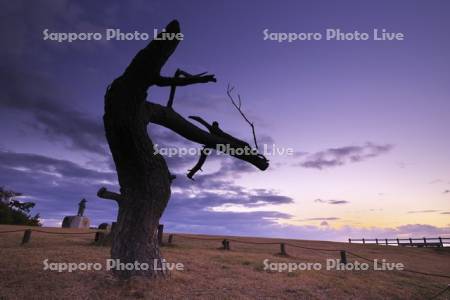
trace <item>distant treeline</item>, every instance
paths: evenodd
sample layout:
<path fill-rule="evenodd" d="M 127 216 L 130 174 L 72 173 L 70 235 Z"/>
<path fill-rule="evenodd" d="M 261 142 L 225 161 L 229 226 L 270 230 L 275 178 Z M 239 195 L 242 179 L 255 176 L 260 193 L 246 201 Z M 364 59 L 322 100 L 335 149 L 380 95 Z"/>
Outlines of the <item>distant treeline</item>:
<path fill-rule="evenodd" d="M 0 187 L 0 224 L 20 225 L 37 226 L 41 226 L 39 213 L 33 216 L 30 213 L 31 209 L 36 205 L 32 202 L 22 202 L 14 198 L 22 196 L 22 194 L 14 191 L 4 189 L 3 187 Z"/>

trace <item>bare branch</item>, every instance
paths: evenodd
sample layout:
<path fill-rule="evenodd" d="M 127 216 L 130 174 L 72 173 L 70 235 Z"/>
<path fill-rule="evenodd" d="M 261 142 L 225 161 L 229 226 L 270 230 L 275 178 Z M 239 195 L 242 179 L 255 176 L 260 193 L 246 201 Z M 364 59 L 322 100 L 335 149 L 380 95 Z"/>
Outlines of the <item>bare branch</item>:
<path fill-rule="evenodd" d="M 254 141 L 256 149 L 260 149 L 258 147 L 255 130 L 254 124 L 248 119 L 241 109 L 242 103 L 240 95 L 238 93 L 238 103 L 234 100 L 232 96 L 232 92 L 234 89 L 234 87 L 231 87 L 230 84 L 228 84 L 227 89 L 227 94 L 233 105 L 238 111 L 244 119 L 251 127 Z"/>
<path fill-rule="evenodd" d="M 193 75 L 187 72 L 180 69 L 177 69 L 174 75 L 173 79 L 177 79 L 183 76 L 186 78 L 203 78 L 204 75 L 208 73 L 206 72 L 204 72 L 199 74 Z M 171 88 L 169 97 L 167 105 L 167 107 L 172 107 L 174 99 L 176 89 L 177 85 L 173 84 L 175 85 L 171 85 Z M 213 77 L 215 82 L 215 80 L 214 75 L 209 75 L 207 76 L 212 76 L 212 79 Z"/>
<path fill-rule="evenodd" d="M 114 192 L 109 191 L 104 187 L 103 187 L 99 189 L 97 193 L 97 196 L 104 199 L 114 200 L 118 202 L 121 202 L 123 199 L 122 195 L 119 194 Z"/>
<path fill-rule="evenodd" d="M 233 143 L 239 145 L 243 145 L 250 148 L 250 145 L 246 142 L 242 140 L 236 138 L 220 129 L 219 124 L 216 120 L 211 124 L 207 123 L 205 120 L 198 116 L 190 116 L 188 117 L 194 120 L 195 120 L 206 127 L 209 131 L 212 134 L 216 135 L 216 136 L 224 138 Z"/>
<path fill-rule="evenodd" d="M 202 169 L 201 169 L 206 160 L 208 156 L 208 152 L 206 148 L 204 147 L 201 152 L 199 159 L 195 166 L 191 169 L 189 171 L 187 175 L 188 178 L 194 180 L 193 177 L 198 171 L 202 171 Z"/>
<path fill-rule="evenodd" d="M 221 130 L 217 121 L 214 121 L 212 125 L 208 123 L 202 118 L 198 116 L 189 116 L 189 118 L 194 120 L 198 122 L 207 128 L 211 134 L 224 138 L 225 138 L 237 144 L 248 145 L 249 148 L 249 145 L 245 142 L 237 139 Z M 207 152 L 205 148 L 203 148 L 201 155 L 198 162 L 197 163 L 194 167 L 188 174 L 188 178 L 192 179 L 193 175 L 198 171 L 202 169 L 201 168 L 205 162 L 207 157 Z"/>
<path fill-rule="evenodd" d="M 269 165 L 268 161 L 263 155 L 253 153 L 257 150 L 252 149 L 249 144 L 232 136 L 221 130 L 218 127 L 214 129 L 214 134 L 206 131 L 198 127 L 187 120 L 180 115 L 174 110 L 158 104 L 150 102 L 145 102 L 146 110 L 147 123 L 149 122 L 163 126 L 171 130 L 189 140 L 201 144 L 210 149 L 218 149 L 220 144 L 221 146 L 227 145 L 230 150 L 230 155 L 242 160 L 249 162 L 261 170 L 267 169 Z M 197 120 L 202 118 L 196 117 Z M 238 153 L 243 152 L 243 154 Z"/>
<path fill-rule="evenodd" d="M 212 125 L 211 125 L 205 121 L 205 120 L 198 116 L 189 116 L 189 118 L 194 120 L 198 122 L 207 128 L 209 130 L 210 134 L 213 129 L 212 130 Z"/>
<path fill-rule="evenodd" d="M 203 73 L 199 75 L 193 75 L 189 77 L 168 77 L 160 76 L 156 79 L 155 83 L 156 85 L 161 87 L 168 86 L 185 86 L 193 84 L 201 83 L 216 82 L 216 78 L 212 75 L 206 75 Z"/>
<path fill-rule="evenodd" d="M 176 89 L 176 85 L 172 85 L 170 91 L 169 99 L 168 100 L 167 107 L 172 107 L 175 94 Z M 174 75 L 174 78 L 178 78 L 181 74 L 180 69 L 177 69 Z"/>
<path fill-rule="evenodd" d="M 204 72 L 194 75 L 191 74 L 185 71 L 178 69 L 179 73 L 185 77 L 199 77 L 204 75 L 208 73 L 209 72 Z"/>

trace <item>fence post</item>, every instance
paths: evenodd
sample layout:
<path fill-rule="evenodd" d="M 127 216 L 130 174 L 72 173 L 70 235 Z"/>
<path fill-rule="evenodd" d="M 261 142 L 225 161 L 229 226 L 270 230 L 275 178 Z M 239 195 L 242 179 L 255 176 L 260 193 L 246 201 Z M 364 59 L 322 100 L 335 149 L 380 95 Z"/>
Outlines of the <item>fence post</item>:
<path fill-rule="evenodd" d="M 230 250 L 230 244 L 228 240 L 226 239 L 225 238 L 222 242 L 223 248 L 225 250 Z"/>
<path fill-rule="evenodd" d="M 96 242 L 100 241 L 103 237 L 101 236 L 101 232 L 97 231 L 95 234 L 94 241 Z"/>
<path fill-rule="evenodd" d="M 170 234 L 168 240 L 168 244 L 172 244 L 173 238 L 173 234 Z"/>
<path fill-rule="evenodd" d="M 423 238 L 424 242 L 424 246 L 427 247 L 427 244 L 426 237 Z"/>
<path fill-rule="evenodd" d="M 342 250 L 340 252 L 340 261 L 341 263 L 346 265 L 347 263 L 346 251 Z"/>
<path fill-rule="evenodd" d="M 348 241 L 351 245 L 351 238 L 349 238 Z"/>
<path fill-rule="evenodd" d="M 158 226 L 158 230 L 157 235 L 159 245 L 162 245 L 163 243 L 163 232 L 164 226 L 163 224 L 159 224 Z"/>
<path fill-rule="evenodd" d="M 287 255 L 285 248 L 285 244 L 284 243 L 280 243 L 280 255 L 284 256 L 288 256 Z"/>
<path fill-rule="evenodd" d="M 376 245 L 379 245 L 378 240 L 378 238 L 374 239 L 376 240 Z"/>
<path fill-rule="evenodd" d="M 24 234 L 22 239 L 22 243 L 21 243 L 22 245 L 28 243 L 30 241 L 31 237 L 32 230 L 30 229 L 28 229 L 24 231 Z"/>
<path fill-rule="evenodd" d="M 388 243 L 388 239 L 386 237 L 385 242 L 386 246 L 390 245 Z"/>
<path fill-rule="evenodd" d="M 362 238 L 363 244 L 365 244 L 365 240 L 366 239 Z"/>
<path fill-rule="evenodd" d="M 108 234 L 109 233 L 101 232 L 96 232 L 94 239 L 95 242 L 100 242 L 105 239 L 105 238 Z"/>

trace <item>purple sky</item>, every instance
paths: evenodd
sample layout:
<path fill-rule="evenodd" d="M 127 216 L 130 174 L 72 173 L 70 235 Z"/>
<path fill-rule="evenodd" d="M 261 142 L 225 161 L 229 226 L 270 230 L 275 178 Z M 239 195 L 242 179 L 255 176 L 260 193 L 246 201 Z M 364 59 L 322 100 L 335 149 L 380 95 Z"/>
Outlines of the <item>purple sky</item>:
<path fill-rule="evenodd" d="M 270 156 L 271 168 L 263 173 L 239 161 L 221 156 L 212 158 L 193 183 L 182 175 L 195 164 L 197 157 L 168 158 L 171 170 L 179 175 L 174 184 L 172 198 L 162 220 L 170 231 L 291 237 L 296 238 L 342 240 L 350 237 L 441 236 L 450 235 L 450 141 L 448 137 L 450 105 L 450 25 L 448 1 L 380 1 L 364 4 L 360 1 L 284 1 L 192 1 L 114 1 L 2 1 L 1 9 L 0 116 L 2 120 L 0 150 L 0 185 L 24 193 L 34 202 L 46 225 L 57 226 L 65 215 L 75 213 L 80 199 L 84 196 L 88 201 L 86 213 L 94 224 L 114 220 L 117 208 L 114 203 L 99 199 L 94 195 L 101 185 L 118 190 L 102 127 L 103 97 L 107 85 L 123 71 L 137 51 L 146 45 L 146 41 L 76 41 L 72 43 L 43 40 L 43 29 L 53 32 L 103 32 L 108 28 L 119 28 L 122 32 L 137 31 L 152 34 L 155 28 L 160 30 L 172 19 L 179 19 L 184 38 L 162 73 L 169 76 L 178 68 L 194 73 L 208 71 L 216 75 L 218 83 L 179 88 L 174 107 L 185 116 L 196 114 L 210 120 L 218 120 L 223 128 L 241 138 L 251 141 L 251 130 L 226 98 L 227 83 L 233 84 L 242 97 L 244 110 L 255 123 L 259 142 L 295 150 L 295 156 Z M 328 28 L 371 33 L 374 28 L 404 33 L 405 41 L 301 41 L 280 43 L 263 39 L 266 27 L 271 32 L 323 32 Z M 155 143 L 170 146 L 196 146 L 161 128 L 150 126 L 149 131 Z M 149 100 L 161 103 L 168 97 L 168 89 L 152 88 L 149 92 Z"/>

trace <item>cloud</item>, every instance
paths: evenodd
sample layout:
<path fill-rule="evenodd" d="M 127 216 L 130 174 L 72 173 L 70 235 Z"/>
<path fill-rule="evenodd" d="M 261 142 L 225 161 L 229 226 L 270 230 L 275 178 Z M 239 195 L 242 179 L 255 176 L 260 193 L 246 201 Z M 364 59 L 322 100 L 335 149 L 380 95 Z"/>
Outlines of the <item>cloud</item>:
<path fill-rule="evenodd" d="M 419 224 L 409 224 L 393 228 L 364 228 L 348 226 L 333 228 L 323 223 L 340 219 L 336 217 L 316 217 L 308 218 L 309 221 L 318 221 L 324 224 L 317 226 L 308 225 L 300 226 L 282 224 L 293 219 L 294 215 L 271 210 L 260 210 L 243 212 L 233 211 L 218 211 L 214 209 L 226 204 L 239 205 L 251 208 L 255 208 L 270 204 L 275 205 L 290 203 L 294 200 L 267 189 L 246 189 L 214 173 L 207 178 L 222 182 L 231 189 L 217 192 L 201 189 L 210 185 L 207 181 L 201 183 L 201 188 L 196 187 L 196 182 L 191 182 L 191 188 L 174 192 L 162 219 L 168 231 L 211 234 L 259 236 L 344 241 L 349 238 L 381 238 L 419 236 L 443 236 L 450 235 L 450 228 Z M 64 160 L 55 159 L 39 155 L 0 151 L 0 182 L 8 188 L 24 193 L 30 200 L 38 203 L 33 211 L 41 213 L 47 225 L 58 225 L 64 216 L 76 214 L 77 204 L 83 196 L 88 200 L 86 215 L 91 218 L 93 225 L 115 220 L 118 206 L 112 201 L 107 201 L 96 197 L 96 191 L 102 184 L 113 190 L 117 190 L 114 172 L 102 172 Z M 232 175 L 233 159 L 229 161 L 223 161 L 222 169 L 227 176 Z M 217 185 L 213 182 L 212 187 Z"/>
<path fill-rule="evenodd" d="M 325 221 L 338 220 L 341 218 L 335 217 L 314 217 L 316 218 L 311 218 L 303 219 L 303 221 Z"/>
<path fill-rule="evenodd" d="M 0 74 L 0 80 L 4 86 L 0 94 L 0 108 L 19 112 L 18 116 L 25 120 L 26 125 L 31 129 L 39 132 L 48 140 L 52 142 L 61 143 L 70 149 L 78 151 L 78 150 L 110 157 L 101 117 L 93 117 L 74 108 L 56 87 L 52 86 L 42 75 L 31 71 L 23 72 L 13 69 L 1 69 Z M 151 125 L 148 130 L 153 142 L 164 147 L 175 146 L 192 147 L 195 145 L 187 141 L 171 131 L 156 125 Z M 169 158 L 175 164 L 183 160 L 177 157 L 176 161 Z"/>
<path fill-rule="evenodd" d="M 257 136 L 258 142 L 259 145 L 261 146 L 266 145 L 270 146 L 275 144 L 275 142 L 274 138 L 268 135 L 259 135 L 261 136 Z"/>
<path fill-rule="evenodd" d="M 441 214 L 450 214 L 450 211 L 445 211 L 447 212 L 441 212 Z"/>
<path fill-rule="evenodd" d="M 432 184 L 440 183 L 444 182 L 440 179 L 436 179 L 429 182 L 429 184 Z"/>
<path fill-rule="evenodd" d="M 322 151 L 307 155 L 304 160 L 296 165 L 308 168 L 321 169 L 345 165 L 345 164 L 359 162 L 375 157 L 388 152 L 394 147 L 389 144 L 379 145 L 369 142 L 362 146 L 349 146 L 337 148 L 330 148 Z"/>
<path fill-rule="evenodd" d="M 307 153 L 309 152 L 299 151 L 294 151 L 294 152 L 293 156 L 298 158 L 299 157 L 304 157 L 309 154 Z"/>
<path fill-rule="evenodd" d="M 91 53 L 88 46 L 73 45 L 69 47 L 44 42 L 28 35 L 37 24 L 47 24 L 48 28 L 68 29 L 82 32 L 112 24 L 111 19 L 136 18 L 136 14 L 147 17 L 141 10 L 124 16 L 119 4 L 115 5 L 115 12 L 109 9 L 99 18 L 92 10 L 104 11 L 100 5 L 86 7 L 81 4 L 73 5 L 63 0 L 57 5 L 48 0 L 32 7 L 21 0 L 5 7 L 9 19 L 0 22 L 16 25 L 24 30 L 15 33 L 13 52 L 5 46 L 0 51 L 9 58 L 3 61 L 0 76 L 2 87 L 0 91 L 0 114 L 15 117 L 14 127 L 23 126 L 38 137 L 67 148 L 77 157 L 86 157 L 87 164 L 82 165 L 74 162 L 31 153 L 19 153 L 5 150 L 0 151 L 0 184 L 25 193 L 27 198 L 37 202 L 36 209 L 47 221 L 55 224 L 67 214 L 73 214 L 79 199 L 85 197 L 89 201 L 87 211 L 94 224 L 115 219 L 117 206 L 114 202 L 97 199 L 96 192 L 101 185 L 113 190 L 118 191 L 116 174 L 105 137 L 101 116 L 102 98 L 97 95 L 99 85 L 105 86 L 118 69 L 108 67 L 95 78 L 95 91 L 88 85 L 83 85 L 83 90 L 72 88 L 72 80 L 76 77 L 83 82 L 82 76 L 97 64 L 91 64 L 100 54 Z M 254 211 L 245 213 L 213 211 L 218 208 L 229 205 L 240 206 L 255 209 L 269 205 L 273 206 L 293 203 L 293 199 L 268 188 L 254 189 L 245 188 L 235 183 L 236 178 L 257 171 L 255 167 L 236 159 L 212 155 L 206 162 L 216 166 L 220 160 L 220 169 L 215 172 L 197 175 L 195 183 L 181 173 L 173 183 L 174 192 L 167 215 L 172 214 L 174 221 L 184 220 L 183 211 L 188 216 L 199 211 L 206 224 L 226 219 L 252 223 L 271 224 L 278 218 L 290 218 L 290 215 L 274 211 Z M 166 147 L 199 147 L 166 129 L 152 124 L 147 130 L 153 142 Z M 171 157 L 165 156 L 170 169 L 175 173 L 185 172 L 195 164 L 198 158 L 191 155 Z M 198 109 L 199 105 L 212 110 L 217 101 L 190 95 L 189 99 L 177 99 L 177 105 Z M 135 51 L 130 49 L 130 55 L 125 55 L 121 48 L 120 55 L 114 56 L 114 49 L 110 49 L 109 57 L 120 58 L 120 63 L 126 64 Z M 70 76 L 61 75 L 61 69 L 69 56 L 71 57 Z M 261 135 L 260 142 L 273 143 L 272 137 Z M 26 13 L 27 23 L 14 17 Z M 88 96 L 81 99 L 73 99 L 81 95 Z M 64 11 L 65 19 L 58 18 Z M 6 35 L 10 30 L 1 30 Z M 44 148 L 44 143 L 35 146 Z M 91 96 L 97 104 L 93 106 Z M 228 99 L 222 102 L 228 106 Z M 100 43 L 96 47 L 106 47 Z M 87 73 L 86 78 L 94 78 Z M 107 163 L 106 171 L 102 163 Z M 109 19 L 104 19 L 107 14 Z"/>
<path fill-rule="evenodd" d="M 116 216 L 116 203 L 96 198 L 96 193 L 100 186 L 105 186 L 109 189 L 117 191 L 118 187 L 116 173 L 111 171 L 101 171 L 66 160 L 56 159 L 41 155 L 0 150 L 0 184 L 19 192 L 23 192 L 26 198 L 37 203 L 35 210 L 46 220 L 57 220 L 68 214 L 73 214 L 79 199 L 87 198 L 89 202 L 87 212 L 92 219 L 94 224 L 114 220 Z M 243 213 L 215 211 L 215 209 L 229 205 L 251 208 L 256 208 L 271 205 L 279 205 L 292 203 L 294 199 L 279 194 L 275 191 L 263 188 L 255 189 L 247 189 L 234 183 L 235 169 L 242 174 L 253 172 L 250 168 L 244 167 L 239 160 L 229 158 L 222 161 L 221 168 L 216 172 L 205 175 L 203 180 L 200 175 L 198 181 L 191 181 L 182 175 L 173 182 L 183 182 L 183 188 L 173 191 L 166 215 L 175 222 L 179 222 L 179 226 L 197 221 L 186 222 L 192 216 L 202 218 L 202 226 L 210 222 L 218 225 L 221 219 L 234 219 L 238 222 L 251 224 L 261 222 L 265 224 L 274 223 L 278 219 L 290 219 L 291 215 L 274 211 L 267 211 Z"/>
<path fill-rule="evenodd" d="M 152 5 L 141 5 L 141 1 L 130 3 L 114 3 L 107 8 L 93 2 L 86 4 L 67 1 L 42 1 L 33 4 L 21 0 L 7 2 L 2 8 L 4 13 L 2 35 L 8 43 L 0 49 L 3 58 L 0 79 L 2 86 L 0 93 L 0 114 L 8 114 L 14 109 L 15 126 L 24 120 L 38 135 L 54 143 L 61 143 L 78 154 L 94 154 L 108 159 L 110 171 L 99 171 L 94 159 L 84 165 L 31 153 L 17 153 L 6 151 L 0 152 L 0 183 L 25 193 L 28 198 L 37 202 L 36 210 L 45 217 L 45 222 L 59 223 L 64 215 L 76 213 L 77 204 L 82 196 L 89 200 L 86 212 L 95 224 L 116 219 L 117 206 L 114 202 L 96 198 L 98 186 L 105 185 L 117 191 L 116 176 L 104 135 L 101 117 L 101 91 L 96 95 L 99 86 L 103 89 L 114 74 L 119 74 L 135 52 L 134 46 L 120 48 L 120 55 L 98 50 L 103 44 L 93 44 L 75 43 L 69 46 L 52 43 L 43 43 L 35 29 L 43 26 L 57 28 L 61 31 L 99 31 L 119 20 L 125 24 L 158 15 L 158 10 Z M 341 229 L 321 228 L 314 226 L 287 226 L 279 223 L 292 219 L 292 215 L 272 210 L 268 211 L 268 207 L 293 203 L 293 199 L 269 188 L 255 189 L 246 188 L 236 183 L 236 177 L 244 177 L 255 171 L 254 167 L 234 159 L 210 157 L 207 162 L 217 163 L 220 158 L 220 169 L 213 173 L 199 174 L 195 182 L 189 181 L 183 174 L 174 181 L 174 193 L 164 217 L 168 230 L 220 234 L 280 236 L 319 239 L 337 239 L 349 237 L 350 233 L 361 236 L 367 233 L 366 229 L 349 227 Z M 347 154 L 339 152 L 339 148 L 324 151 L 334 157 L 336 165 L 367 159 L 372 156 L 356 149 L 347 149 Z M 169 131 L 150 125 L 150 135 L 155 143 L 170 145 L 187 143 Z M 166 158 L 171 169 L 183 171 L 197 162 L 195 155 L 182 157 Z M 177 101 L 176 105 L 198 108 L 215 107 L 216 101 L 204 101 L 198 98 L 191 101 Z M 87 76 L 92 67 L 98 66 L 98 61 L 117 61 L 117 66 L 104 65 L 103 71 L 95 76 Z M 216 210 L 227 205 L 235 206 L 239 205 L 255 211 L 244 212 Z M 324 155 L 325 164 L 322 168 L 333 165 L 333 160 Z M 415 227 L 416 229 L 436 232 L 444 229 Z M 271 138 L 261 136 L 260 142 L 272 143 Z M 367 145 L 362 147 L 374 152 L 382 150 Z M 311 158 L 304 153 L 297 153 L 298 159 Z M 95 80 L 90 87 L 79 82 Z M 398 232 L 398 229 L 387 229 L 382 232 Z M 156 24 L 144 23 L 143 27 L 148 28 Z M 382 229 L 376 228 L 368 232 L 377 233 Z M 332 202 L 346 200 L 330 200 L 329 204 L 344 204 Z M 66 62 L 70 56 L 70 65 Z"/>
<path fill-rule="evenodd" d="M 111 201 L 100 200 L 95 195 L 100 186 L 105 186 L 113 190 L 117 190 L 117 181 L 115 172 L 101 171 L 66 160 L 56 159 L 41 155 L 26 153 L 17 153 L 9 151 L 0 150 L 0 184 L 12 190 L 23 193 L 25 199 L 36 203 L 34 211 L 41 214 L 44 219 L 62 219 L 66 215 L 72 215 L 76 212 L 77 204 L 81 198 L 87 198 L 88 202 L 87 215 L 92 218 L 94 225 L 98 221 L 102 222 L 115 216 L 116 204 Z"/>
<path fill-rule="evenodd" d="M 214 161 L 220 163 L 220 167 L 218 170 L 211 173 L 199 173 L 194 177 L 195 181 L 194 183 L 187 178 L 185 174 L 177 174 L 177 178 L 173 183 L 173 187 L 184 188 L 190 188 L 195 187 L 204 190 L 217 190 L 237 192 L 243 191 L 243 188 L 233 184 L 234 180 L 250 173 L 257 172 L 257 168 L 247 163 L 236 158 L 223 155 L 212 154 L 207 158 L 205 165 L 205 171 L 208 166 L 208 164 Z M 199 159 L 196 156 L 192 156 L 195 162 Z"/>
<path fill-rule="evenodd" d="M 229 233 L 238 234 L 242 230 L 244 231 L 249 228 L 255 229 L 263 227 L 269 227 L 276 224 L 278 220 L 287 219 L 291 218 L 291 215 L 274 211 L 260 211 L 242 212 L 220 211 L 215 211 L 204 209 L 200 209 L 190 205 L 189 201 L 197 201 L 194 199 L 188 199 L 184 198 L 180 195 L 176 195 L 170 200 L 169 205 L 161 221 L 173 228 L 168 230 L 177 230 L 188 232 L 194 229 L 194 232 L 201 232 L 205 233 L 212 232 L 219 234 L 225 234 Z"/>
<path fill-rule="evenodd" d="M 450 190 L 446 190 L 442 193 L 446 194 L 450 193 Z"/>
<path fill-rule="evenodd" d="M 203 211 L 186 216 L 183 212 L 182 222 L 178 222 L 173 218 L 163 217 L 163 221 L 167 226 L 167 230 L 171 232 L 186 232 L 216 235 L 231 235 L 284 238 L 308 240 L 315 240 L 346 241 L 350 238 L 389 238 L 432 237 L 440 236 L 445 237 L 450 237 L 450 227 L 439 227 L 423 224 L 407 224 L 396 227 L 369 227 L 343 226 L 338 228 L 330 227 L 328 221 L 322 221 L 320 225 L 285 225 L 276 220 L 283 220 L 285 216 L 281 215 L 264 216 L 260 214 L 263 212 L 249 213 L 219 212 L 214 212 L 208 218 Z M 207 222 L 201 217 L 207 217 Z M 209 220 L 214 223 L 209 223 Z"/>
<path fill-rule="evenodd" d="M 350 201 L 344 200 L 327 200 L 319 199 L 315 199 L 314 202 L 321 203 L 325 203 L 333 205 L 339 205 L 346 204 L 350 203 Z"/>
<path fill-rule="evenodd" d="M 72 108 L 58 88 L 53 86 L 45 79 L 45 75 L 30 71 L 20 71 L 13 67 L 7 68 L 0 70 L 0 80 L 4 87 L 0 93 L 1 100 L 0 105 L 2 109 L 16 110 L 20 113 L 19 117 L 26 120 L 26 124 L 32 129 L 37 130 L 42 133 L 48 140 L 62 142 L 71 149 L 87 151 L 103 155 L 107 155 L 105 136 L 101 119 L 97 120 L 90 117 L 86 114 Z"/>
<path fill-rule="evenodd" d="M 422 213 L 430 213 L 439 212 L 439 210 L 419 210 L 415 211 L 410 211 L 406 212 L 409 214 Z"/>
<path fill-rule="evenodd" d="M 6 115 L 6 110 L 15 110 L 15 127 L 25 121 L 28 126 L 40 133 L 48 140 L 64 144 L 74 150 L 80 150 L 102 155 L 108 155 L 100 111 L 97 118 L 90 116 L 88 106 L 80 107 L 87 102 L 75 97 L 94 97 L 85 85 L 74 87 L 73 78 L 79 75 L 81 82 L 87 78 L 96 58 L 105 56 L 105 51 L 99 51 L 98 46 L 108 47 L 108 43 L 74 43 L 69 46 L 42 40 L 41 31 L 45 28 L 53 29 L 58 28 L 60 32 L 98 32 L 104 30 L 105 26 L 113 23 L 110 18 L 113 5 L 106 10 L 100 6 L 90 4 L 72 3 L 66 0 L 56 2 L 47 0 L 42 1 L 38 4 L 21 0 L 2 4 L 1 35 L 9 42 L 0 49 L 3 58 L 0 70 L 0 80 L 2 87 L 0 91 L 0 108 L 2 115 Z M 102 12 L 102 17 L 93 12 L 97 10 Z M 121 11 L 117 11 L 114 18 L 122 15 Z M 100 104 L 102 99 L 100 93 L 98 100 Z M 67 66 L 68 56 L 71 63 Z M 100 80 L 97 75 L 95 80 Z M 110 55 L 115 52 L 109 51 Z"/>
<path fill-rule="evenodd" d="M 329 221 L 341 220 L 337 217 L 314 217 L 305 219 L 305 221 L 320 221 L 320 225 L 287 225 L 283 223 L 293 219 L 294 215 L 272 211 L 237 212 L 233 211 L 216 211 L 204 208 L 205 203 L 218 204 L 222 202 L 221 200 L 207 201 L 187 197 L 182 193 L 176 193 L 172 197 L 162 220 L 169 232 L 185 232 L 218 235 L 232 235 L 289 238 L 297 239 L 345 241 L 349 238 L 382 238 L 436 236 L 450 236 L 450 227 L 439 227 L 423 224 L 407 224 L 393 228 L 344 226 L 337 228 L 329 227 Z"/>
<path fill-rule="evenodd" d="M 183 174 L 178 175 L 173 183 L 173 187 L 179 189 L 184 196 L 195 197 L 197 208 L 207 207 L 218 207 L 227 204 L 233 204 L 248 207 L 256 207 L 268 205 L 275 205 L 290 204 L 295 201 L 290 197 L 278 194 L 276 191 L 264 188 L 255 188 L 251 189 L 235 184 L 234 180 L 239 177 L 251 173 L 256 172 L 257 169 L 246 163 L 237 159 L 221 156 L 215 157 L 220 160 L 220 167 L 217 171 L 207 174 L 198 174 L 195 181 L 190 180 Z"/>
<path fill-rule="evenodd" d="M 423 236 L 427 237 L 428 236 L 433 237 L 433 235 L 437 235 L 442 234 L 449 235 L 450 233 L 450 228 L 446 227 L 443 228 L 430 225 L 426 224 L 406 224 L 408 225 L 403 225 L 399 226 L 394 230 L 398 235 L 409 236 L 419 236 L 419 237 Z"/>
<path fill-rule="evenodd" d="M 109 162 L 109 167 L 113 170 L 114 166 L 107 143 L 101 117 L 95 117 L 75 109 L 56 87 L 51 85 L 44 75 L 29 70 L 22 72 L 11 67 L 0 70 L 0 81 L 4 87 L 0 92 L 0 106 L 2 112 L 14 110 L 17 117 L 17 122 L 26 125 L 28 130 L 39 134 L 52 143 L 61 144 L 77 153 L 81 151 L 87 154 L 95 154 L 98 161 L 98 155 Z M 202 146 L 184 139 L 172 131 L 160 126 L 152 124 L 148 127 L 149 135 L 154 144 L 160 149 L 173 147 L 198 148 Z M 165 155 L 165 159 L 171 169 L 186 171 L 190 167 L 194 166 L 198 157 L 193 155 L 173 156 Z M 242 164 L 237 166 L 242 169 L 247 167 Z"/>
<path fill-rule="evenodd" d="M 3 58 L 0 70 L 0 116 L 10 116 L 14 113 L 14 127 L 26 125 L 26 131 L 35 133 L 53 143 L 61 144 L 72 150 L 108 157 L 109 153 L 102 122 L 102 95 L 111 76 L 111 70 L 106 66 L 103 71 L 93 76 L 90 72 L 93 67 L 98 65 L 97 57 L 104 61 L 105 51 L 99 51 L 99 47 L 106 46 L 111 43 L 73 43 L 69 46 L 42 40 L 38 35 L 43 28 L 59 28 L 61 32 L 99 32 L 115 22 L 111 20 L 135 19 L 137 15 L 144 17 L 143 11 L 147 11 L 152 5 L 145 5 L 145 9 L 136 10 L 128 15 L 122 8 L 128 5 L 118 3 L 112 4 L 108 9 L 92 3 L 88 4 L 75 3 L 65 0 L 58 1 L 58 4 L 48 0 L 42 1 L 38 4 L 19 0 L 2 6 L 3 15 L 0 21 L 4 26 L 0 26 L 0 31 L 9 43 L 0 49 Z M 118 57 L 133 57 L 135 49 L 128 56 L 111 47 L 107 53 L 112 61 Z M 164 133 L 156 128 L 154 137 L 161 141 L 165 141 Z M 77 99 L 77 97 L 92 98 L 99 105 L 85 99 Z M 74 88 L 73 78 L 79 80 Z M 92 86 L 86 83 L 88 77 L 92 82 Z M 70 63 L 67 68 L 67 57 L 70 57 Z M 132 5 L 126 11 L 137 8 Z M 101 17 L 95 12 L 102 11 Z M 145 15 L 147 19 L 150 12 Z M 95 90 L 90 90 L 95 86 Z"/>
<path fill-rule="evenodd" d="M 93 180 L 115 180 L 115 173 L 111 172 L 102 172 L 82 167 L 70 161 L 51 158 L 42 155 L 25 153 L 19 153 L 2 150 L 0 150 L 0 167 L 4 169 L 10 169 L 18 171 L 22 173 L 35 174 L 41 174 L 57 178 L 78 180 L 82 179 Z"/>
<path fill-rule="evenodd" d="M 319 225 L 319 226 L 323 227 L 327 227 L 331 225 L 330 224 L 328 221 L 332 221 L 341 220 L 341 218 L 337 217 L 310 217 L 312 218 L 307 218 L 298 220 L 296 220 L 301 222 L 316 221 L 321 221 Z"/>

